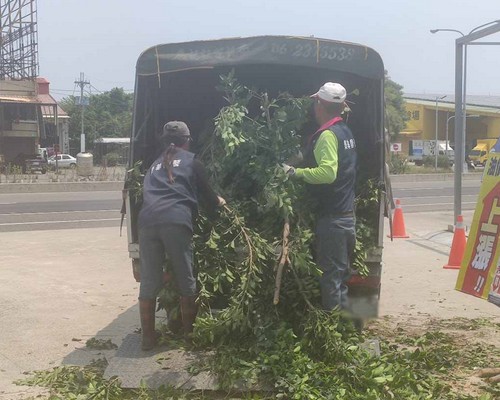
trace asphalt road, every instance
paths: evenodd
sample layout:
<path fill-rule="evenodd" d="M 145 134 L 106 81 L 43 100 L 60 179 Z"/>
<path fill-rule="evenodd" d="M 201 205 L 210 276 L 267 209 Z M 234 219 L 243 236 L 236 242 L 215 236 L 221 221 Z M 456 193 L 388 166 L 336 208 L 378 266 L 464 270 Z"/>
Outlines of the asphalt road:
<path fill-rule="evenodd" d="M 118 229 L 120 224 L 121 192 L 117 191 L 94 191 L 96 192 L 37 193 L 0 194 L 0 232 L 84 228 L 105 227 L 114 227 Z M 453 181 L 442 181 L 438 182 L 415 182 L 393 183 L 394 197 L 401 200 L 404 212 L 441 211 L 453 210 Z M 480 180 L 468 180 L 463 182 L 462 210 L 474 210 L 480 185 Z"/>
<path fill-rule="evenodd" d="M 97 191 L 95 192 L 73 192 L 0 194 L 0 232 L 85 228 L 104 227 L 119 227 L 121 216 L 120 211 L 122 202 L 120 191 Z"/>
<path fill-rule="evenodd" d="M 394 198 L 400 199 L 404 212 L 445 211 L 454 210 L 454 183 L 452 179 L 451 181 L 411 182 L 395 183 L 392 185 Z M 462 183 L 462 210 L 474 210 L 476 205 L 481 182 L 479 180 L 464 180 Z"/>

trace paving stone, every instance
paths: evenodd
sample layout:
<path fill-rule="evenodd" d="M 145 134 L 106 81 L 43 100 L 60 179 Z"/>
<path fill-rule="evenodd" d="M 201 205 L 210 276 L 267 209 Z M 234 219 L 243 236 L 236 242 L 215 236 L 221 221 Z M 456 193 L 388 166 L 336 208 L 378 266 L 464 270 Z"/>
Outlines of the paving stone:
<path fill-rule="evenodd" d="M 204 390 L 217 390 L 216 379 L 208 372 L 201 372 L 196 375 L 192 375 L 186 370 L 189 365 L 206 357 L 207 353 L 185 351 L 181 349 L 173 349 L 166 346 L 160 346 L 150 351 L 141 351 L 141 334 L 129 334 L 125 338 L 115 355 L 110 361 L 104 375 L 107 379 L 116 376 L 120 379 L 124 388 L 138 388 L 142 380 L 150 388 L 157 388 L 162 385 L 171 385 L 178 388 Z"/>

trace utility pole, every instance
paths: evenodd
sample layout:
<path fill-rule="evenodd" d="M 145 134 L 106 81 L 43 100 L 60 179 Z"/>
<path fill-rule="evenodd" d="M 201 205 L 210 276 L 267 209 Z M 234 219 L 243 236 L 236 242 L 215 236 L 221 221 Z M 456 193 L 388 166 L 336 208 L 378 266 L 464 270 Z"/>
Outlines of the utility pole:
<path fill-rule="evenodd" d="M 84 73 L 82 71 L 80 74 L 80 80 L 75 80 L 75 84 L 79 85 L 80 89 L 79 105 L 81 106 L 81 134 L 80 151 L 81 153 L 85 153 L 85 141 L 84 120 L 84 112 L 85 108 L 88 104 L 89 103 L 84 100 L 84 89 L 86 85 L 90 85 L 90 81 L 85 81 Z"/>
<path fill-rule="evenodd" d="M 435 171 L 437 171 L 438 163 L 438 156 L 439 152 L 438 139 L 439 118 L 438 101 L 443 99 L 447 96 L 445 95 L 440 97 L 436 96 L 435 100 L 436 104 L 435 109 L 435 145 L 434 149 L 435 155 Z"/>

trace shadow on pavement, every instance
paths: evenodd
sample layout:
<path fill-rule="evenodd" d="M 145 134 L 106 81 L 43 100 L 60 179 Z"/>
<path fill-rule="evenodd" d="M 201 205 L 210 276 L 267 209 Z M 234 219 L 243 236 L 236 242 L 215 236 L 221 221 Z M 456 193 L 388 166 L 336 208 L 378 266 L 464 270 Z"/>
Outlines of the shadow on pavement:
<path fill-rule="evenodd" d="M 105 358 L 109 362 L 104 375 L 106 379 L 116 376 L 120 379 L 123 388 L 139 388 L 141 381 L 151 388 L 156 388 L 162 385 L 172 385 L 179 388 L 190 389 L 213 390 L 217 387 L 213 377 L 207 372 L 201 372 L 195 375 L 190 374 L 187 370 L 189 366 L 195 362 L 202 360 L 206 353 L 198 353 L 162 345 L 151 351 L 141 351 L 141 336 L 138 330 L 139 324 L 139 307 L 135 305 L 119 315 L 107 326 L 95 333 L 94 338 L 105 341 L 111 340 L 118 348 L 98 350 L 85 347 L 86 339 L 80 341 L 80 345 L 62 359 L 61 365 L 70 365 L 83 366 L 88 365 L 94 361 Z M 162 312 L 157 312 L 157 323 L 162 321 Z"/>
<path fill-rule="evenodd" d="M 116 317 L 111 323 L 95 333 L 94 338 L 106 341 L 109 339 L 113 343 L 119 348 L 126 337 L 131 334 L 138 335 L 133 333 L 139 328 L 139 313 L 138 306 L 134 305 Z M 117 349 L 89 349 L 85 344 L 87 339 L 83 339 L 78 342 L 81 344 L 61 360 L 61 365 L 71 365 L 84 366 L 100 358 L 105 358 L 109 361 L 117 354 Z"/>

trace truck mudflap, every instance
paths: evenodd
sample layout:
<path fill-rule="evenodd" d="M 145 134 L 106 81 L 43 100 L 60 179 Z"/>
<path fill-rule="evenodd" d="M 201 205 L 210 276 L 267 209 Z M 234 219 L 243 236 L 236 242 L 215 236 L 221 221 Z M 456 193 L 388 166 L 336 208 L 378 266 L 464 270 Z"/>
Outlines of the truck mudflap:
<path fill-rule="evenodd" d="M 348 293 L 349 299 L 349 307 L 353 317 L 360 320 L 364 320 L 378 317 L 378 309 L 381 285 L 381 268 L 379 264 L 378 268 L 372 266 L 370 272 L 374 275 L 362 276 L 353 273 L 353 275 L 348 282 L 349 291 Z"/>
<path fill-rule="evenodd" d="M 366 262 L 369 271 L 367 276 L 362 276 L 353 272 L 348 282 L 349 292 L 349 298 L 350 310 L 353 316 L 361 322 L 367 319 L 378 317 L 378 305 L 380 296 L 382 268 L 382 256 L 383 248 L 380 246 L 367 251 Z"/>
<path fill-rule="evenodd" d="M 349 295 L 349 305 L 350 311 L 354 318 L 360 321 L 360 323 L 365 320 L 378 317 L 378 311 L 379 301 L 378 296 L 374 295 L 368 296 L 357 296 Z M 362 325 L 360 328 L 362 329 Z"/>

